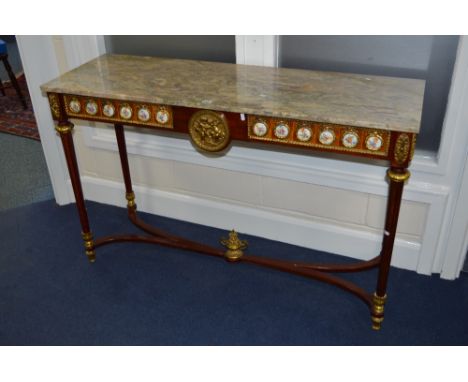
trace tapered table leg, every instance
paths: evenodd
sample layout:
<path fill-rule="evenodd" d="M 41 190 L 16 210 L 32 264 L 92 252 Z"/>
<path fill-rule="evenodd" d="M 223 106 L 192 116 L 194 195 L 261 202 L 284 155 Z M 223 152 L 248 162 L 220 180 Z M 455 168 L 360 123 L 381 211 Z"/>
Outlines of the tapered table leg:
<path fill-rule="evenodd" d="M 135 213 L 136 209 L 135 196 L 132 186 L 127 152 L 124 132 L 123 125 L 116 124 L 114 125 L 119 152 L 121 163 L 122 170 L 125 186 L 126 192 L 127 206 L 129 214 Z"/>
<path fill-rule="evenodd" d="M 372 328 L 378 331 L 384 318 L 384 305 L 387 297 L 386 293 L 388 277 L 392 255 L 401 203 L 404 183 L 410 176 L 410 172 L 405 168 L 390 168 L 387 172 L 389 183 L 389 194 L 387 202 L 387 209 L 381 256 L 376 290 L 373 296 L 372 317 Z"/>
<path fill-rule="evenodd" d="M 56 126 L 56 130 L 60 135 L 65 155 L 69 173 L 76 201 L 76 205 L 78 210 L 80 221 L 82 228 L 82 235 L 85 246 L 85 252 L 90 262 L 95 262 L 95 252 L 93 236 L 90 227 L 83 194 L 79 173 L 72 135 L 73 124 L 67 121 L 62 121 Z"/>

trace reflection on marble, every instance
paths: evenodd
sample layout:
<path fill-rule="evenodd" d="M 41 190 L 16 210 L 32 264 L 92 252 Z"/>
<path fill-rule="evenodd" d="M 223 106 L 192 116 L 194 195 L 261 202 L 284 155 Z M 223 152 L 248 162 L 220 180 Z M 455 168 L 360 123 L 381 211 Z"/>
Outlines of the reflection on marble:
<path fill-rule="evenodd" d="M 41 86 L 42 91 L 180 106 L 304 120 L 415 133 L 419 132 L 425 81 L 420 80 L 374 76 L 243 65 L 163 58 L 116 55 L 103 55 Z"/>

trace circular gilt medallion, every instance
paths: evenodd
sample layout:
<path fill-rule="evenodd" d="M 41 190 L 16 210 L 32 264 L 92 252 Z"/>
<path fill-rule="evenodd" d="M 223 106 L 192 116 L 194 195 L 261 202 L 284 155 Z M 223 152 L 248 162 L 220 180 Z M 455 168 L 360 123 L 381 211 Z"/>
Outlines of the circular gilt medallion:
<path fill-rule="evenodd" d="M 192 140 L 196 146 L 203 150 L 213 152 L 220 151 L 228 145 L 230 137 L 228 124 L 225 118 L 224 114 L 208 110 L 202 110 L 194 113 L 189 122 L 189 132 Z"/>

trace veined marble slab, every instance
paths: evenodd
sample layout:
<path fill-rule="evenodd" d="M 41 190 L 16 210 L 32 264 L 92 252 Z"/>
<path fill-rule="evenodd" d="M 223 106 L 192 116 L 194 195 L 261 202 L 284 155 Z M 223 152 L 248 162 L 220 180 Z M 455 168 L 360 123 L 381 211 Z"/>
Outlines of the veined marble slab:
<path fill-rule="evenodd" d="M 419 132 L 425 83 L 421 80 L 280 68 L 276 68 L 163 58 L 120 55 L 103 55 L 41 86 L 42 91 L 133 101 L 138 101 L 206 109 L 322 122 L 415 133 Z"/>

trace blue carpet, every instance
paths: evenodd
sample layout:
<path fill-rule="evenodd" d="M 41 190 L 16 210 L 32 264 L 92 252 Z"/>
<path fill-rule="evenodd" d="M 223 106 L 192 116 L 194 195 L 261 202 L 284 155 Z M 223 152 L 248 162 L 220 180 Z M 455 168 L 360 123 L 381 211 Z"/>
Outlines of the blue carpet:
<path fill-rule="evenodd" d="M 0 212 L 0 345 L 417 345 L 468 345 L 468 278 L 462 277 L 454 282 L 392 268 L 389 284 L 389 297 L 383 329 L 379 332 L 372 331 L 367 307 L 359 300 L 334 287 L 301 277 L 242 263 L 231 264 L 219 259 L 183 251 L 145 244 L 116 244 L 98 249 L 96 264 L 89 264 L 84 255 L 75 205 L 58 207 L 51 200 Z M 258 255 L 322 261 L 348 261 L 342 257 L 244 235 L 249 241 L 249 251 Z M 87 203 L 95 236 L 119 232 L 138 232 L 126 218 L 126 209 L 94 203 Z M 173 233 L 182 233 L 190 238 L 216 245 L 225 232 L 202 226 L 146 214 L 141 214 L 147 221 Z M 348 276 L 370 290 L 375 286 L 375 271 Z"/>

